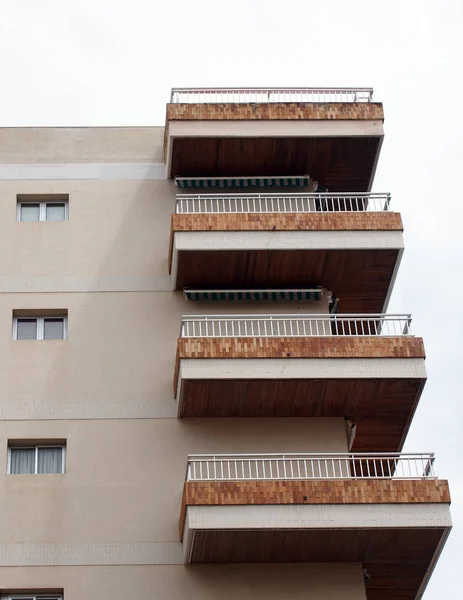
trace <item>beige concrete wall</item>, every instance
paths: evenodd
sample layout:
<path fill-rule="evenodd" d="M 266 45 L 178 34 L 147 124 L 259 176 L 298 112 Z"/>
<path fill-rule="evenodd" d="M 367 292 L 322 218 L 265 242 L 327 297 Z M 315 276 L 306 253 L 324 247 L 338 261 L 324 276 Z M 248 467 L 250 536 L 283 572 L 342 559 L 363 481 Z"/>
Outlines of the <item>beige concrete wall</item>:
<path fill-rule="evenodd" d="M 0 488 L 0 520 L 1 540 L 3 544 L 30 542 L 77 543 L 178 542 L 178 525 L 188 453 L 335 452 L 348 451 L 343 419 L 211 419 L 183 421 L 171 419 L 153 419 L 5 421 L 0 423 L 0 449 L 1 463 Z M 66 474 L 62 475 L 6 475 L 7 439 L 65 438 L 67 442 Z M 84 377 L 81 386 L 75 385 L 76 402 L 82 388 L 86 387 Z M 100 397 L 96 394 L 93 401 L 98 402 Z M 110 386 L 109 393 L 116 389 Z"/>
<path fill-rule="evenodd" d="M 94 567 L 90 568 L 78 567 L 10 569 L 2 569 L 0 590 L 9 588 L 40 587 L 60 587 L 65 589 L 65 600 L 81 600 L 87 596 L 102 600 L 124 600 L 135 598 L 162 598 L 180 600 L 235 600 L 239 599 L 260 600 L 279 600 L 284 597 L 299 600 L 366 600 L 362 567 L 358 564 L 327 564 L 316 565 L 222 565 L 185 567 L 181 566 L 171 566 Z"/>
<path fill-rule="evenodd" d="M 35 278 L 48 276 L 99 277 L 111 275 L 125 277 L 127 287 L 137 277 L 158 278 L 160 283 L 168 274 L 167 262 L 169 243 L 171 215 L 175 208 L 175 187 L 173 182 L 163 181 L 66 180 L 62 181 L 0 181 L 0 273 L 1 277 L 28 277 Z M 17 222 L 16 217 L 16 194 L 42 194 L 59 193 L 69 194 L 69 220 L 62 222 Z"/>
<path fill-rule="evenodd" d="M 0 183 L 0 507 L 0 590 L 64 588 L 66 600 L 76 600 L 88 595 L 102 599 L 157 595 L 169 598 L 234 599 L 238 596 L 276 599 L 288 593 L 295 598 L 365 600 L 360 565 L 301 565 L 195 568 L 184 568 L 177 530 L 187 454 L 213 452 L 342 452 L 347 446 L 343 419 L 221 419 L 178 421 L 172 383 L 181 313 L 327 312 L 327 297 L 321 303 L 188 303 L 179 292 L 172 292 L 167 263 L 171 212 L 175 209 L 174 185 L 164 180 L 5 180 L 4 171 Z M 0 164 L 47 164 L 160 161 L 163 129 L 78 129 L 0 130 Z M 7 439 L 67 439 L 66 474 L 53 476 L 7 476 Z M 68 337 L 67 341 L 23 342 L 11 340 L 12 311 L 18 309 L 68 309 Z M 69 221 L 60 223 L 17 223 L 16 218 L 16 194 L 69 193 Z"/>
<path fill-rule="evenodd" d="M 0 294 L 0 418 L 27 418 L 122 417 L 175 416 L 173 384 L 176 348 L 182 313 L 230 312 L 235 309 L 234 302 L 212 303 L 188 302 L 180 292 L 37 294 Z M 68 339 L 64 341 L 12 341 L 12 313 L 14 309 L 42 309 L 64 308 L 68 310 Z M 310 312 L 327 306 L 325 301 L 309 303 L 236 303 L 236 309 L 241 312 L 276 311 L 288 312 L 292 310 Z"/>
<path fill-rule="evenodd" d="M 163 161 L 163 153 L 162 148 L 164 132 L 164 127 L 96 127 L 92 128 L 80 127 L 63 128 L 44 127 L 42 128 L 0 128 L 0 163 L 13 164 L 18 163 L 64 163 L 87 162 L 110 162 Z"/>

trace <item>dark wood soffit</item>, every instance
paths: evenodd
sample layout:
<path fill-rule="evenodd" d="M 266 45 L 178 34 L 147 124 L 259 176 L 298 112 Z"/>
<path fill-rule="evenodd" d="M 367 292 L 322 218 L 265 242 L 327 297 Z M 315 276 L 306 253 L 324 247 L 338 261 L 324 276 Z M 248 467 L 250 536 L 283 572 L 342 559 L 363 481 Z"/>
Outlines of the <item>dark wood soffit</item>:
<path fill-rule="evenodd" d="M 363 192 L 367 190 L 374 170 L 380 145 L 380 136 L 370 137 L 286 138 L 175 138 L 173 142 L 171 177 L 222 177 L 280 175 L 297 175 L 308 174 L 332 192 Z"/>
<path fill-rule="evenodd" d="M 424 379 L 376 379 L 282 380 L 187 380 L 182 383 L 180 414 L 182 418 L 217 417 L 222 418 L 249 417 L 345 417 L 357 423 L 357 431 L 352 452 L 395 452 L 401 450 L 409 425 L 425 384 Z"/>
<path fill-rule="evenodd" d="M 361 562 L 371 576 L 366 588 L 368 600 L 414 600 L 444 533 L 443 528 L 426 528 L 428 529 L 336 530 L 222 531 L 196 532 L 191 562 L 198 563 L 323 562 Z"/>
<path fill-rule="evenodd" d="M 218 251 L 179 251 L 178 256 L 178 265 L 176 289 L 181 289 L 185 287 L 218 289 L 222 288 L 299 287 L 322 286 L 331 291 L 339 298 L 339 310 L 346 313 L 355 312 L 382 312 L 399 254 L 399 250 L 292 250 Z"/>

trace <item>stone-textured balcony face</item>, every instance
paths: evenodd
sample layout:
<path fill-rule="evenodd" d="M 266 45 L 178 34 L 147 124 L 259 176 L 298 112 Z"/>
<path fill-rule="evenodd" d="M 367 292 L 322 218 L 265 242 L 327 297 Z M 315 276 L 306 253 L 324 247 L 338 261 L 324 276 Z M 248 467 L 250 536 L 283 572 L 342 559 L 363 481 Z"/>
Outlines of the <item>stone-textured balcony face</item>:
<path fill-rule="evenodd" d="M 353 446 L 354 451 L 397 451 L 401 449 L 411 420 L 426 380 L 423 340 L 409 334 L 409 316 L 336 315 L 295 315 L 241 315 L 209 317 L 184 316 L 178 346 L 174 381 L 179 417 L 344 417 L 357 425 Z"/>
<path fill-rule="evenodd" d="M 398 599 L 415 600 L 422 593 L 451 527 L 449 510 L 450 496 L 447 481 L 435 479 L 432 469 L 433 455 L 251 455 L 190 457 L 180 516 L 180 536 L 183 540 L 185 563 L 329 562 L 361 562 L 368 577 L 366 588 L 368 600 Z"/>
<path fill-rule="evenodd" d="M 175 288 L 262 288 L 322 286 L 332 291 L 339 300 L 339 308 L 344 312 L 383 312 L 388 301 L 403 251 L 403 227 L 400 214 L 389 210 L 389 196 L 385 194 L 336 195 L 331 194 L 210 194 L 179 195 L 172 221 L 169 265 Z"/>
<path fill-rule="evenodd" d="M 372 101 L 370 90 L 344 90 L 344 94 L 336 90 L 306 90 L 173 90 L 171 102 L 166 106 L 165 153 L 168 177 L 234 176 L 309 174 L 331 191 L 365 191 L 370 189 L 382 141 L 384 116 L 382 104 Z"/>

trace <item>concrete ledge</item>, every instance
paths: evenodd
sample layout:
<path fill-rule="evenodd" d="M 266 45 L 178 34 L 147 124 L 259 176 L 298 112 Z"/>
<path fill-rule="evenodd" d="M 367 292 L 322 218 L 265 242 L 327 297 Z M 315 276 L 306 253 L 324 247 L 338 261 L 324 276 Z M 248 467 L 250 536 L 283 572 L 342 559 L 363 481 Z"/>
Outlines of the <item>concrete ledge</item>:
<path fill-rule="evenodd" d="M 271 506 L 267 505 L 253 506 L 189 506 L 185 524 L 186 530 L 215 529 L 251 529 L 338 528 L 345 528 L 420 527 L 451 527 L 451 521 L 448 503 L 423 503 L 418 510 L 413 504 L 394 504 L 389 506 L 385 504 L 355 505 L 351 504 L 341 505 L 285 505 Z"/>
<path fill-rule="evenodd" d="M 426 378 L 425 362 L 423 358 L 345 358 L 341 360 L 334 360 L 330 358 L 302 358 L 296 361 L 289 358 L 258 358 L 251 360 L 243 358 L 189 358 L 180 360 L 179 379 L 275 379 L 310 379 L 314 378 L 333 379 L 344 378 L 348 379 L 395 378 Z"/>
<path fill-rule="evenodd" d="M 395 250 L 404 248 L 402 231 L 305 231 L 297 230 L 291 231 L 259 231 L 188 231 L 176 232 L 174 242 L 174 251 L 190 250 L 194 251 L 207 250 L 286 250 L 359 249 L 391 249 Z"/>
<path fill-rule="evenodd" d="M 169 270 L 175 283 L 178 265 L 178 253 L 182 251 L 191 251 L 226 250 L 230 251 L 277 250 L 390 250 L 398 250 L 402 253 L 404 246 L 403 234 L 400 228 L 393 230 L 373 230 L 369 229 L 357 230 L 334 229 L 320 230 L 305 229 L 283 230 L 274 230 L 272 226 L 267 230 L 259 225 L 254 229 L 248 229 L 237 231 L 205 231 L 201 230 L 177 231 L 172 230 L 170 239 L 169 254 Z"/>

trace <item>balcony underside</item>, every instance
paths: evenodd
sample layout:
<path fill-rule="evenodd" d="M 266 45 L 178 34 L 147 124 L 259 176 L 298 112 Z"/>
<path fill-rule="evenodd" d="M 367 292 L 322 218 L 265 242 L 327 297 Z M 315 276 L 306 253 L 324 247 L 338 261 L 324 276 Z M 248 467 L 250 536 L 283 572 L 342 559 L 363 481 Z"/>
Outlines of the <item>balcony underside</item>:
<path fill-rule="evenodd" d="M 289 288 L 322 286 L 332 291 L 339 300 L 339 310 L 346 313 L 379 313 L 383 311 L 401 254 L 400 250 L 388 249 L 357 250 L 353 249 L 305 250 L 276 250 L 181 250 L 177 252 L 177 271 L 175 285 L 177 289 L 189 288 L 210 289 Z"/>
<path fill-rule="evenodd" d="M 185 482 L 179 526 L 184 548 L 185 563 L 361 562 L 370 577 L 366 587 L 368 600 L 415 600 L 422 594 L 451 527 L 449 506 L 450 496 L 447 481 L 435 479 L 339 479 L 189 481 Z"/>
<path fill-rule="evenodd" d="M 414 600 L 432 562 L 435 552 L 446 532 L 443 528 L 429 529 L 416 529 L 374 530 L 325 530 L 209 531 L 195 532 L 194 549 L 191 559 L 192 563 L 329 562 L 362 562 L 371 578 L 366 588 L 368 600 Z"/>
<path fill-rule="evenodd" d="M 179 396 L 179 416 L 184 418 L 201 417 L 344 417 L 358 424 L 352 452 L 395 452 L 401 450 L 414 412 L 425 384 L 425 378 L 405 379 L 368 379 L 220 379 L 182 380 Z"/>
<path fill-rule="evenodd" d="M 425 382 L 424 349 L 422 339 L 411 336 L 328 336 L 264 337 L 195 337 L 178 339 L 174 383 L 180 416 L 279 416 L 344 417 L 358 424 L 355 451 L 378 452 L 399 451 Z"/>
<path fill-rule="evenodd" d="M 384 112 L 381 104 L 368 102 L 316 102 L 284 102 L 280 103 L 257 103 L 167 104 L 165 146 L 168 177 L 216 177 L 290 175 L 295 173 L 308 174 L 332 192 L 357 192 L 370 190 L 382 141 Z"/>
<path fill-rule="evenodd" d="M 277 137 L 234 138 L 226 137 L 202 137 L 176 138 L 171 141 L 172 147 L 171 177 L 201 177 L 212 176 L 216 177 L 290 175 L 295 173 L 308 174 L 331 192 L 364 192 L 370 189 L 382 138 L 377 137 Z"/>

